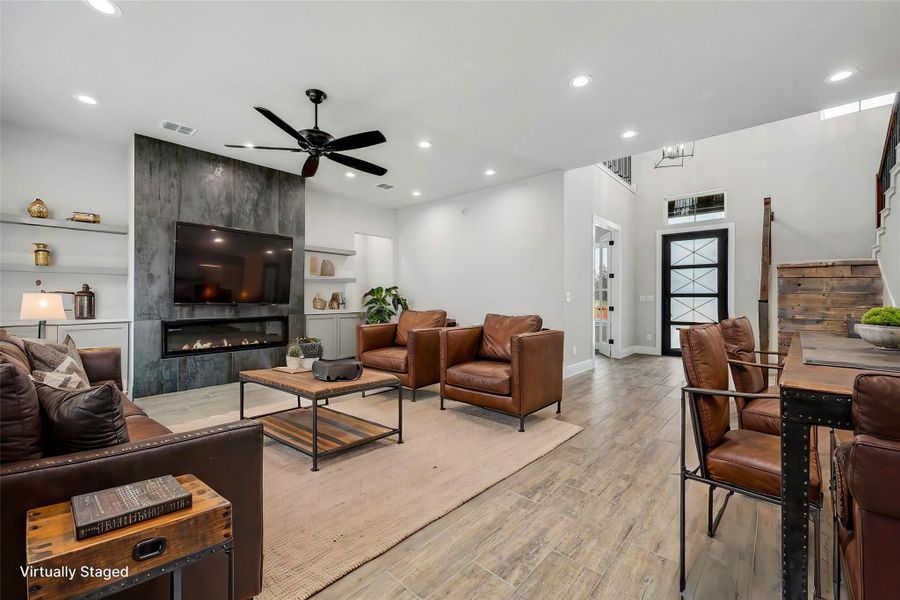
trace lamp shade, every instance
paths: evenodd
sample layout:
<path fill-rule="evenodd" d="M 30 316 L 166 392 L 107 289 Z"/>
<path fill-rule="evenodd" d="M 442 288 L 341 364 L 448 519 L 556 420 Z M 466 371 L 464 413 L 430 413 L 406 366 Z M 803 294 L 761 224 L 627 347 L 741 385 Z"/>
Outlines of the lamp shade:
<path fill-rule="evenodd" d="M 61 295 L 48 293 L 23 293 L 20 312 L 20 319 L 25 320 L 35 320 L 62 319 L 66 318 Z"/>

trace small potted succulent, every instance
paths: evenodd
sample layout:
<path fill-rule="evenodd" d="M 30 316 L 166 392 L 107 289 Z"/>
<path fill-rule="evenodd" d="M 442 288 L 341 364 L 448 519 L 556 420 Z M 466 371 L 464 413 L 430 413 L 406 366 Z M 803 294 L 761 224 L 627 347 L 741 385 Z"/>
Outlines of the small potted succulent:
<path fill-rule="evenodd" d="M 312 363 L 323 356 L 323 347 L 319 338 L 309 337 L 300 337 L 295 340 L 295 344 L 299 347 L 301 355 L 301 363 L 303 368 L 312 368 Z"/>
<path fill-rule="evenodd" d="M 286 364 L 287 368 L 293 370 L 298 370 L 301 368 L 302 356 L 301 346 L 297 343 L 292 343 L 287 347 Z"/>
<path fill-rule="evenodd" d="M 877 307 L 869 310 L 862 316 L 861 321 L 855 325 L 855 331 L 865 341 L 881 349 L 900 350 L 900 307 Z"/>

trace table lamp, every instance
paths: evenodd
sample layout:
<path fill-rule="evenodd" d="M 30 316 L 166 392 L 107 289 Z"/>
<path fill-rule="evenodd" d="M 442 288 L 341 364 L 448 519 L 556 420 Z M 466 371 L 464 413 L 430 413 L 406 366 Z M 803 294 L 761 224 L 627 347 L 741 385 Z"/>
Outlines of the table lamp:
<path fill-rule="evenodd" d="M 42 292 L 36 293 L 23 293 L 20 312 L 20 320 L 38 320 L 38 338 L 44 338 L 46 331 L 46 319 L 66 319 L 66 315 L 64 309 L 61 295 Z"/>

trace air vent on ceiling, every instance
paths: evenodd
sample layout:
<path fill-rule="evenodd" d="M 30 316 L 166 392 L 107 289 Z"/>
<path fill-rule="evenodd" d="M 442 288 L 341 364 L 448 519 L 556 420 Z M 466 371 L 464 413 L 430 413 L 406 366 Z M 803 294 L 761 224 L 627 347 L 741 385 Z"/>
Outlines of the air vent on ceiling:
<path fill-rule="evenodd" d="M 189 126 L 184 125 L 168 120 L 163 120 L 159 126 L 164 129 L 177 133 L 185 135 L 192 135 L 196 133 L 197 129 Z"/>
<path fill-rule="evenodd" d="M 381 183 L 374 186 L 378 188 L 385 190 L 393 189 L 395 186 L 385 183 Z"/>

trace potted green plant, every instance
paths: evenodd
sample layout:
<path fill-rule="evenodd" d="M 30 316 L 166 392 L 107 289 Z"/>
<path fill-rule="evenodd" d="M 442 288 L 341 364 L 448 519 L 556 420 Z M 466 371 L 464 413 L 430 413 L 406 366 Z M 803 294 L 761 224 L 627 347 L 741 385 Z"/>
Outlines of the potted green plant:
<path fill-rule="evenodd" d="M 387 323 L 391 321 L 391 318 L 397 314 L 398 309 L 408 310 L 408 302 L 405 298 L 401 296 L 398 290 L 398 286 L 392 286 L 387 288 L 377 287 L 371 289 L 364 293 L 363 298 L 363 305 L 366 311 L 366 322 L 370 324 L 379 323 Z"/>
<path fill-rule="evenodd" d="M 879 348 L 895 350 L 900 349 L 900 307 L 877 307 L 869 310 L 861 317 L 861 322 L 855 325 L 855 331 L 867 342 Z"/>
<path fill-rule="evenodd" d="M 299 344 L 295 342 L 290 344 L 287 349 L 286 362 L 287 369 L 296 370 L 301 369 L 302 352 Z"/>

